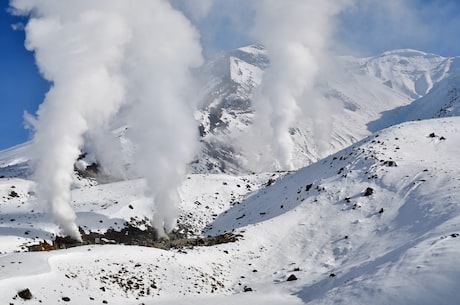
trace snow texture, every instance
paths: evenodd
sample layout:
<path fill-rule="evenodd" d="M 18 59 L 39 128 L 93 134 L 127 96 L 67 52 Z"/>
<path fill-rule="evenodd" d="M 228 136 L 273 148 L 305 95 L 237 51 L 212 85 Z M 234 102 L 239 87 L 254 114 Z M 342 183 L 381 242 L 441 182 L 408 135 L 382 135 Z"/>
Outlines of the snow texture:
<path fill-rule="evenodd" d="M 40 240 L 51 240 L 59 231 L 47 213 L 35 209 L 35 184 L 26 177 L 11 175 L 11 165 L 23 163 L 27 146 L 21 146 L 0 153 L 1 166 L 0 193 L 0 294 L 6 302 L 21 304 L 29 302 L 18 298 L 17 292 L 29 288 L 35 303 L 58 304 L 69 297 L 70 303 L 147 304 L 306 304 L 456 304 L 459 296 L 457 286 L 460 270 L 456 262 L 460 246 L 460 166 L 458 156 L 460 118 L 454 117 L 409 122 L 386 129 L 296 172 L 258 174 L 243 176 L 190 174 L 181 187 L 180 222 L 190 225 L 190 235 L 212 235 L 230 230 L 243 235 L 237 242 L 215 246 L 170 250 L 118 245 L 94 245 L 47 252 L 26 252 L 26 246 Z M 122 226 L 124 222 L 139 223 L 150 215 L 149 204 L 141 196 L 145 181 L 141 179 L 102 184 L 75 176 L 76 182 L 72 191 L 72 205 L 76 211 L 78 225 L 86 230 L 101 231 Z M 298 280 L 286 281 L 293 273 Z"/>

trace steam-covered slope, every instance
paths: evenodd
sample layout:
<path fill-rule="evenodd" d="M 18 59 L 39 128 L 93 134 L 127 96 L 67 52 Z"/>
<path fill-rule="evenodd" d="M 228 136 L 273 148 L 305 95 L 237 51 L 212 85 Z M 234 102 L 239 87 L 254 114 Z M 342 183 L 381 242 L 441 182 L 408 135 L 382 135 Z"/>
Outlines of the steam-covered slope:
<path fill-rule="evenodd" d="M 298 167 L 304 166 L 355 142 L 371 133 L 394 124 L 414 119 L 456 115 L 457 111 L 456 93 L 458 70 L 458 58 L 448 58 L 413 50 L 394 50 L 374 57 L 364 58 L 344 57 L 337 59 L 331 59 L 331 66 L 322 71 L 322 81 L 318 80 L 314 104 L 311 100 L 300 101 L 300 104 L 312 105 L 291 128 L 290 133 L 296 145 L 294 153 L 294 164 Z M 253 116 L 252 101 L 254 90 L 260 83 L 263 72 L 269 65 L 269 54 L 259 46 L 248 46 L 223 55 L 208 62 L 202 72 L 203 78 L 207 90 L 203 97 L 203 106 L 196 116 L 200 123 L 203 149 L 192 168 L 197 172 L 224 172 L 233 173 L 247 170 L 240 148 L 234 144 L 249 130 Z"/>
<path fill-rule="evenodd" d="M 58 304 L 66 297 L 76 304 L 106 301 L 110 304 L 213 304 L 217 303 L 290 304 L 456 304 L 459 296 L 457 286 L 460 270 L 456 263 L 460 245 L 460 162 L 458 158 L 460 119 L 455 117 L 406 123 L 385 130 L 297 172 L 286 174 L 265 174 L 237 177 L 222 175 L 190 175 L 181 188 L 180 222 L 189 226 L 191 234 L 203 231 L 203 235 L 233 231 L 243 236 L 239 241 L 211 247 L 197 247 L 169 251 L 120 245 L 90 246 L 44 253 L 13 253 L 24 244 L 42 239 L 50 239 L 57 230 L 45 213 L 36 210 L 33 182 L 16 178 L 2 178 L 0 188 L 3 199 L 0 205 L 0 293 L 8 301 L 20 304 L 26 302 L 15 296 L 20 289 L 29 288 L 37 303 Z M 73 204 L 77 211 L 77 223 L 86 230 L 105 230 L 110 227 L 122 226 L 125 220 L 143 226 L 142 220 L 151 213 L 148 202 L 138 195 L 144 181 L 134 180 L 104 185 L 79 184 L 73 191 Z M 10 153 L 8 157 L 0 156 L 2 160 L 21 158 Z M 293 274 L 298 280 L 286 281 Z"/>

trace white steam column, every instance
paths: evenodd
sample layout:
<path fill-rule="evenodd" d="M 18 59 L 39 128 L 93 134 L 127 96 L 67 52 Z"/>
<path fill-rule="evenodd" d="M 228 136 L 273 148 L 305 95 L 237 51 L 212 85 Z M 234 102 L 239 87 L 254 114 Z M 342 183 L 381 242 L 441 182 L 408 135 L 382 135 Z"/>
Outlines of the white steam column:
<path fill-rule="evenodd" d="M 131 137 L 137 148 L 136 160 L 140 172 L 147 180 L 147 195 L 155 199 L 153 224 L 162 234 L 174 228 L 179 200 L 176 190 L 184 177 L 186 163 L 191 160 L 195 151 L 197 129 L 194 122 L 190 96 L 194 95 L 189 69 L 202 64 L 201 51 L 198 34 L 183 15 L 172 8 L 167 0 L 138 0 L 134 2 L 121 0 L 88 0 L 68 1 L 46 0 L 12 0 L 10 4 L 17 14 L 31 16 L 26 28 L 26 48 L 34 52 L 41 74 L 53 84 L 37 114 L 37 118 L 33 123 L 35 130 L 33 142 L 34 166 L 39 199 L 46 204 L 63 234 L 82 240 L 76 222 L 76 215 L 71 206 L 71 188 L 74 166 L 86 135 L 97 139 L 98 130 L 107 131 L 110 122 L 123 104 L 131 111 L 132 128 Z"/>
<path fill-rule="evenodd" d="M 316 121 L 314 110 L 321 106 L 315 104 L 315 88 L 317 77 L 325 58 L 331 39 L 331 35 L 334 24 L 334 17 L 351 1 L 331 0 L 320 1 L 310 0 L 260 0 L 254 2 L 255 19 L 252 33 L 255 40 L 266 47 L 270 60 L 270 66 L 263 75 L 262 83 L 257 89 L 254 96 L 254 102 L 255 114 L 251 140 L 247 143 L 251 150 L 258 152 L 258 156 L 251 156 L 262 165 L 262 169 L 294 170 L 293 158 L 294 144 L 289 130 L 299 118 Z M 263 147 L 262 153 L 259 147 Z"/>

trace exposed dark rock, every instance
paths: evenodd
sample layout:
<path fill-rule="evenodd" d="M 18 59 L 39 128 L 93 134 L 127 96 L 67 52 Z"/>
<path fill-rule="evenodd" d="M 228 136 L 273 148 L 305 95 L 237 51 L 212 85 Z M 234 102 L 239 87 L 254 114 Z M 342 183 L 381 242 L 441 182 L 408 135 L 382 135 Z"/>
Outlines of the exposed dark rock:
<path fill-rule="evenodd" d="M 307 192 L 312 188 L 313 184 L 314 183 L 309 183 L 311 184 L 306 185 L 305 191 Z"/>
<path fill-rule="evenodd" d="M 32 299 L 32 295 L 31 291 L 27 288 L 26 289 L 19 291 L 17 294 L 19 297 L 25 300 L 29 300 Z"/>
<path fill-rule="evenodd" d="M 397 165 L 395 161 L 391 161 L 391 160 L 389 161 L 384 161 L 384 162 L 383 164 L 389 167 L 397 167 Z"/>
<path fill-rule="evenodd" d="M 244 285 L 243 291 L 246 292 L 252 292 L 253 291 L 252 288 L 245 286 Z"/>
<path fill-rule="evenodd" d="M 294 281 L 298 279 L 294 274 L 291 274 L 287 279 L 286 281 Z"/>
<path fill-rule="evenodd" d="M 266 184 L 267 187 L 270 186 L 275 183 L 275 180 L 271 178 L 270 178 Z"/>
<path fill-rule="evenodd" d="M 367 187 L 364 193 L 364 196 L 369 196 L 373 194 L 374 193 L 374 189 L 370 187 Z"/>
<path fill-rule="evenodd" d="M 385 211 L 384 210 L 382 207 L 379 211 L 380 215 L 381 214 Z"/>
<path fill-rule="evenodd" d="M 15 198 L 13 197 L 19 197 L 18 193 L 17 192 L 13 190 L 14 191 L 12 191 L 9 193 L 9 197 Z"/>
<path fill-rule="evenodd" d="M 62 297 L 62 300 L 65 302 L 69 302 L 71 299 L 68 297 Z"/>
<path fill-rule="evenodd" d="M 189 238 L 176 232 L 171 233 L 168 239 L 159 239 L 156 230 L 149 226 L 145 231 L 130 225 L 128 225 L 119 232 L 114 229 L 110 229 L 103 233 L 92 232 L 86 233 L 81 229 L 80 231 L 83 242 L 79 242 L 69 237 L 57 237 L 51 245 L 44 241 L 28 247 L 29 251 L 46 251 L 69 248 L 78 246 L 94 244 L 119 244 L 152 247 L 163 249 L 179 248 L 198 246 L 210 246 L 237 241 L 242 235 L 230 233 L 226 233 L 221 235 L 195 238 Z"/>

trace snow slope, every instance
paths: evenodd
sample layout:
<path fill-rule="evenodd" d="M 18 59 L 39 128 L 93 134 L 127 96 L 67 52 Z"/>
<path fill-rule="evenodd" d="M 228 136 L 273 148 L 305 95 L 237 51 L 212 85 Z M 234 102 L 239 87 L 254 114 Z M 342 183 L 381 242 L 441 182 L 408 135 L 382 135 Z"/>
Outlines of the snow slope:
<path fill-rule="evenodd" d="M 180 222 L 189 226 L 189 235 L 212 235 L 231 230 L 242 236 L 238 241 L 210 247 L 197 247 L 171 250 L 119 245 L 94 245 L 47 252 L 24 252 L 26 245 L 45 239 L 50 240 L 57 231 L 45 212 L 35 203 L 34 184 L 25 177 L 3 177 L 0 181 L 0 294 L 5 302 L 16 304 L 102 304 L 287 304 L 457 304 L 460 295 L 457 288 L 460 272 L 457 257 L 460 250 L 460 162 L 458 158 L 460 135 L 460 118 L 454 117 L 404 123 L 384 130 L 296 172 L 240 176 L 191 174 L 181 188 L 181 213 Z M 110 227 L 121 227 L 125 221 L 144 227 L 143 219 L 149 216 L 150 206 L 138 195 L 144 181 L 136 180 L 96 185 L 94 181 L 81 182 L 76 178 L 72 199 L 78 216 L 78 224 L 86 230 L 103 231 Z M 21 150 L 0 153 L 1 164 L 10 164 L 23 158 Z M 32 301 L 21 300 L 16 294 L 27 287 L 33 295 Z M 293 274 L 297 280 L 286 281 Z"/>

